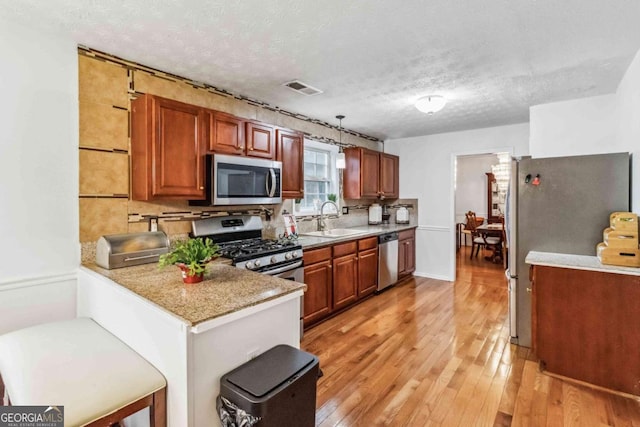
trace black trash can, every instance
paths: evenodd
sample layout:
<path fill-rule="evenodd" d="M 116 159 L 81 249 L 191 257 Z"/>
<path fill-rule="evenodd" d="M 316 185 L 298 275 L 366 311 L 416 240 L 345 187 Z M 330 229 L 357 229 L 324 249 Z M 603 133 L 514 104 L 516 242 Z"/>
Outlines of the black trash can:
<path fill-rule="evenodd" d="M 254 417 L 260 418 L 246 424 L 264 427 L 284 427 L 288 426 L 315 427 L 316 386 L 319 370 L 319 361 L 316 356 L 287 345 L 278 345 L 223 376 L 220 381 L 220 396 L 218 404 L 220 414 L 220 405 L 224 406 L 222 398 Z"/>

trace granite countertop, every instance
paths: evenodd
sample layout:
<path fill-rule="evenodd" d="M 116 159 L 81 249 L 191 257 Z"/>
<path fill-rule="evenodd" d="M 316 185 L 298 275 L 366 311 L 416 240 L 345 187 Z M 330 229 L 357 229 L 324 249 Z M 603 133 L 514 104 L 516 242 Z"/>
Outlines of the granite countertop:
<path fill-rule="evenodd" d="M 183 284 L 179 268 L 170 266 L 162 269 L 155 263 L 110 270 L 99 267 L 94 263 L 83 263 L 84 267 L 96 272 L 184 320 L 192 326 L 219 317 L 301 290 L 306 291 L 306 284 L 299 283 L 241 269 L 229 265 L 229 260 L 221 260 L 209 264 L 203 282 L 195 284 Z"/>
<path fill-rule="evenodd" d="M 312 249 L 335 244 L 383 234 L 396 231 L 401 231 L 410 229 L 414 229 L 418 226 L 414 224 L 390 224 L 386 225 L 369 225 L 350 227 L 347 229 L 362 231 L 362 233 L 358 234 L 340 237 L 323 237 L 311 236 L 301 233 L 298 238 L 298 243 L 300 243 L 304 250 Z"/>
<path fill-rule="evenodd" d="M 618 266 L 612 265 L 603 265 L 596 256 L 565 254 L 531 251 L 526 257 L 525 262 L 532 265 L 536 265 L 574 269 L 596 271 L 610 273 L 633 275 L 640 275 L 640 268 Z"/>

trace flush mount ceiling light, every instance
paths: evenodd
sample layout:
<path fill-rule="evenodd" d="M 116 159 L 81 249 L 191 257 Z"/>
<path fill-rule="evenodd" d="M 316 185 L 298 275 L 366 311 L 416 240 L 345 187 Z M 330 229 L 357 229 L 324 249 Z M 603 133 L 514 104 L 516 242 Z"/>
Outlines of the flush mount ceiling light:
<path fill-rule="evenodd" d="M 346 118 L 345 117 L 344 115 L 337 115 L 336 117 L 339 121 L 339 152 L 336 157 L 336 169 L 345 169 L 346 167 L 346 159 L 345 154 L 342 150 L 342 124 L 341 126 L 342 119 Z"/>
<path fill-rule="evenodd" d="M 416 101 L 415 106 L 418 110 L 427 114 L 430 115 L 441 110 L 445 105 L 447 101 L 444 97 L 437 95 L 431 95 L 421 98 Z"/>

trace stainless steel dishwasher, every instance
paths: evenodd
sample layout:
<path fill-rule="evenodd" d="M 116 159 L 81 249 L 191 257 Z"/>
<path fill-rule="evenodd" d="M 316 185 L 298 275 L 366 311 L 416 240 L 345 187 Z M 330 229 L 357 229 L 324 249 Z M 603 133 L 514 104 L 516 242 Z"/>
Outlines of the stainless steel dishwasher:
<path fill-rule="evenodd" d="M 377 291 L 380 291 L 396 283 L 398 278 L 398 232 L 392 232 L 381 235 L 378 237 L 379 249 L 378 272 L 378 282 Z"/>

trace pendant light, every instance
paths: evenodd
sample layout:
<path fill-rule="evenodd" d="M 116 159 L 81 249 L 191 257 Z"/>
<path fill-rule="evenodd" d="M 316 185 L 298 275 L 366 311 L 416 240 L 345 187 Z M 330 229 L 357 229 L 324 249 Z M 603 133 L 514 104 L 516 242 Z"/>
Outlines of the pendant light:
<path fill-rule="evenodd" d="M 344 151 L 343 153 L 342 140 L 342 126 L 341 121 L 346 117 L 343 115 L 337 115 L 336 117 L 339 121 L 339 152 L 336 157 L 336 169 L 346 169 L 346 159 Z"/>

